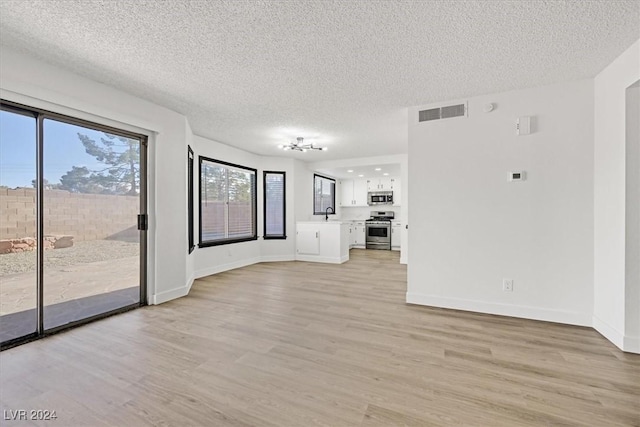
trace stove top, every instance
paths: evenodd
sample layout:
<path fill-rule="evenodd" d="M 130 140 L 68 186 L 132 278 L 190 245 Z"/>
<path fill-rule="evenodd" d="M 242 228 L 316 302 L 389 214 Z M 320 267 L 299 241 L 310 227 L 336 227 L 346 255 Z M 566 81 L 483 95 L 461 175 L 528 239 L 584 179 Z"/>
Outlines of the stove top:
<path fill-rule="evenodd" d="M 395 217 L 395 212 L 391 211 L 370 211 L 370 214 L 371 218 L 365 221 L 368 223 L 379 222 L 384 224 L 385 223 L 391 222 Z"/>

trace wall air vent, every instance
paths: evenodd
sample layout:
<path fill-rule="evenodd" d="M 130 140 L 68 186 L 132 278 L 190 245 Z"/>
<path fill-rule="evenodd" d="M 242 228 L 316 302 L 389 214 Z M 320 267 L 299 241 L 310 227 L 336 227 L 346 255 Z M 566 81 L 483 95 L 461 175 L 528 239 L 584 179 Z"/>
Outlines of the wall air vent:
<path fill-rule="evenodd" d="M 429 121 L 433 120 L 437 120 L 441 118 L 440 115 L 440 108 L 436 108 L 432 109 L 419 111 L 419 122 Z"/>
<path fill-rule="evenodd" d="M 465 114 L 465 105 L 463 104 L 458 104 L 460 105 L 455 105 L 443 107 L 441 109 L 441 118 L 447 118 L 464 116 Z"/>
<path fill-rule="evenodd" d="M 445 118 L 460 117 L 465 116 L 466 111 L 465 104 L 460 104 L 448 106 L 419 111 L 419 122 L 443 119 Z"/>

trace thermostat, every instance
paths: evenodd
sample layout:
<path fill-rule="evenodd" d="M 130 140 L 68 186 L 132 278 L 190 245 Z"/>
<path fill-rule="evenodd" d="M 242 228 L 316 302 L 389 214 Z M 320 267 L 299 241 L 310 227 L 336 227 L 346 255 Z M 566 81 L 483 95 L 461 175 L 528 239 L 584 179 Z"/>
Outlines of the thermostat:
<path fill-rule="evenodd" d="M 524 171 L 512 171 L 514 172 L 509 172 L 508 181 L 524 181 L 526 178 L 526 172 Z"/>
<path fill-rule="evenodd" d="M 529 135 L 531 132 L 531 117 L 529 116 L 521 116 L 523 117 L 519 117 L 516 121 L 516 134 L 520 136 L 523 135 Z"/>

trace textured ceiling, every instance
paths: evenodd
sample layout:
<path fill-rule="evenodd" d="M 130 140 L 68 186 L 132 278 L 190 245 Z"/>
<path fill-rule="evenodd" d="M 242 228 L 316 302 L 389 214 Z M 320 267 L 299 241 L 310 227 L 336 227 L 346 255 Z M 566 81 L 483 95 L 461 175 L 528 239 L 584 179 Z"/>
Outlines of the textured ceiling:
<path fill-rule="evenodd" d="M 185 114 L 196 134 L 265 155 L 286 155 L 312 161 L 403 153 L 407 150 L 406 107 L 594 76 L 640 37 L 640 2 L 636 1 L 220 1 L 13 1 L 1 0 L 0 5 L 0 43 Z M 327 152 L 283 153 L 276 146 L 299 136 L 330 148 Z"/>

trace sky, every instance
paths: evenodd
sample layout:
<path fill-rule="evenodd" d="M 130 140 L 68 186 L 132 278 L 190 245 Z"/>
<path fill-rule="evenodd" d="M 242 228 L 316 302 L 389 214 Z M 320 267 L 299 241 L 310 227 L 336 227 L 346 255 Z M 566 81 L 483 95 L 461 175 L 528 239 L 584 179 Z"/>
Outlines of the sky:
<path fill-rule="evenodd" d="M 31 187 L 36 174 L 36 118 L 21 115 L 6 111 L 0 111 L 0 186 L 6 186 L 10 188 L 23 187 Z M 93 156 L 87 155 L 77 133 L 82 133 L 97 141 L 104 136 L 102 132 L 49 119 L 44 120 L 44 178 L 51 184 L 59 183 L 60 177 L 74 166 L 85 166 L 91 170 L 104 168 L 103 164 L 99 162 Z"/>

